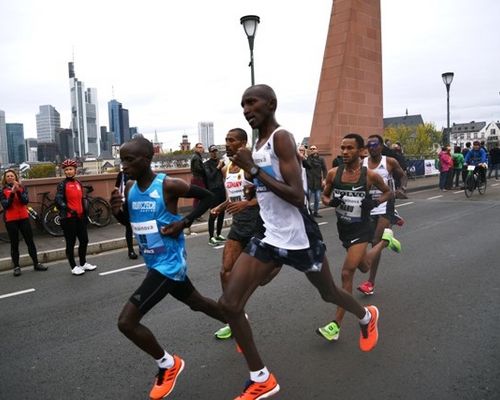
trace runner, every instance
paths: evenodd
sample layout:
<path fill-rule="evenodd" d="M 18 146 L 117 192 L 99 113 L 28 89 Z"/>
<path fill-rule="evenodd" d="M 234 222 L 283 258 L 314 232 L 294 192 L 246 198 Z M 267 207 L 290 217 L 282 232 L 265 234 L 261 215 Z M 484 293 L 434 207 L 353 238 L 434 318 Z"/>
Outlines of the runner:
<path fill-rule="evenodd" d="M 264 365 L 254 342 L 250 325 L 244 314 L 244 308 L 249 298 L 259 285 L 275 268 L 287 264 L 305 273 L 310 282 L 317 288 L 324 301 L 340 305 L 359 317 L 361 326 L 360 345 L 362 351 L 371 351 L 378 341 L 378 309 L 373 306 L 363 307 L 348 293 L 335 287 L 325 255 L 326 250 L 318 225 L 307 211 L 305 205 L 305 196 L 295 141 L 291 133 L 279 126 L 275 118 L 277 100 L 273 89 L 266 85 L 256 85 L 247 89 L 242 96 L 243 113 L 252 128 L 258 130 L 259 134 L 253 153 L 248 149 L 241 147 L 231 159 L 254 178 L 261 215 L 266 231 L 262 239 L 254 237 L 235 262 L 220 303 L 235 337 L 247 362 L 250 372 L 250 379 L 243 392 L 237 399 L 244 400 L 267 398 L 278 392 L 280 388 L 277 381 Z"/>
<path fill-rule="evenodd" d="M 383 143 L 382 137 L 378 135 L 372 135 L 368 137 L 367 145 L 370 156 L 363 160 L 363 166 L 367 167 L 380 175 L 391 189 L 395 191 L 395 197 L 404 195 L 407 182 L 407 177 L 396 159 L 382 155 Z M 395 224 L 401 219 L 395 209 L 395 198 L 381 204 L 370 212 L 372 222 L 375 226 L 374 235 L 372 239 L 372 246 L 376 245 L 381 241 L 385 229 L 391 228 Z M 373 260 L 369 273 L 369 279 L 359 285 L 357 289 L 366 295 L 371 295 L 374 293 L 375 281 L 380 260 L 380 256 Z M 380 198 L 381 192 L 375 188 L 371 188 L 370 193 L 374 199 Z M 400 187 L 394 188 L 395 182 L 399 182 Z"/>
<path fill-rule="evenodd" d="M 121 146 L 120 155 L 124 172 L 134 181 L 129 181 L 125 189 L 125 205 L 128 209 L 132 227 L 147 266 L 147 273 L 145 279 L 123 308 L 118 321 L 119 330 L 136 345 L 155 359 L 158 365 L 159 371 L 150 394 L 150 399 L 160 399 L 166 397 L 173 389 L 177 379 L 184 367 L 184 362 L 178 355 L 171 355 L 160 346 L 151 331 L 139 321 L 168 294 L 187 305 L 194 311 L 200 311 L 222 322 L 226 322 L 216 302 L 202 296 L 194 287 L 188 277 L 183 229 L 187 227 L 207 210 L 212 200 L 211 193 L 195 185 L 190 186 L 181 179 L 167 178 L 165 174 L 155 174 L 151 169 L 151 162 L 154 152 L 152 143 L 144 138 L 135 138 Z M 123 209 L 123 197 L 116 188 L 112 193 L 111 202 L 113 213 L 120 223 L 125 224 L 128 220 Z M 177 213 L 178 201 L 181 197 L 196 198 L 200 201 L 195 209 L 187 216 L 183 218 Z"/>
<path fill-rule="evenodd" d="M 225 184 L 228 200 L 213 209 L 212 213 L 218 214 L 223 209 L 233 215 L 232 224 L 224 249 L 222 267 L 220 275 L 222 288 L 224 290 L 228 282 L 231 271 L 236 260 L 253 236 L 262 237 L 264 231 L 263 222 L 259 214 L 259 209 L 255 195 L 255 189 L 252 182 L 248 181 L 243 169 L 231 162 L 230 162 L 225 171 Z M 226 153 L 228 157 L 232 157 L 239 149 L 247 147 L 247 134 L 242 128 L 235 128 L 228 132 L 226 136 Z M 214 333 L 216 338 L 222 340 L 231 338 L 232 334 L 230 327 L 227 324 Z M 275 276 L 279 269 L 275 270 L 262 284 L 267 283 Z"/>
<path fill-rule="evenodd" d="M 391 230 L 387 229 L 383 232 L 382 240 L 367 253 L 368 243 L 372 240 L 373 233 L 370 221 L 370 210 L 395 197 L 380 175 L 362 166 L 360 156 L 364 146 L 364 139 L 359 134 L 347 134 L 341 142 L 341 148 L 343 159 L 343 165 L 331 169 L 328 173 L 322 198 L 323 204 L 335 207 L 338 220 L 337 225 L 339 237 L 347 251 L 342 270 L 342 288 L 352 294 L 353 277 L 357 268 L 366 273 L 375 259 L 379 259 L 381 251 L 387 246 L 396 251 L 400 250 L 399 242 L 394 238 Z M 340 328 L 345 312 L 344 308 L 340 304 L 337 308 L 335 320 L 323 327 L 317 328 L 317 333 L 328 340 L 338 340 Z M 368 193 L 368 188 L 374 186 L 381 192 L 377 199 L 373 199 Z"/>

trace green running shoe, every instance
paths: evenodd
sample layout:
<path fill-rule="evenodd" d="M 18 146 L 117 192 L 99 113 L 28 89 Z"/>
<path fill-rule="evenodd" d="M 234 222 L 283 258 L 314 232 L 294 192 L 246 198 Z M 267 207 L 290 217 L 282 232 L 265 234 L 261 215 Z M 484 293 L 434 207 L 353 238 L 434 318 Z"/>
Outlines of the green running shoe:
<path fill-rule="evenodd" d="M 232 336 L 232 332 L 230 327 L 228 326 L 230 325 L 225 325 L 225 326 L 221 328 L 214 333 L 214 337 L 215 335 L 216 339 L 223 340 L 230 339 Z"/>
<path fill-rule="evenodd" d="M 225 242 L 226 240 L 226 238 L 224 236 L 220 235 L 219 235 L 215 237 L 215 240 L 220 243 Z"/>
<path fill-rule="evenodd" d="M 385 228 L 382 236 L 382 240 L 386 240 L 388 243 L 388 247 L 392 250 L 398 253 L 402 252 L 401 251 L 401 243 L 395 238 L 394 237 L 393 231 L 391 229 Z"/>
<path fill-rule="evenodd" d="M 338 340 L 340 332 L 340 327 L 336 321 L 333 321 L 323 327 L 317 328 L 316 333 L 324 338 L 329 341 L 334 341 Z"/>
<path fill-rule="evenodd" d="M 215 237 L 213 237 L 209 239 L 208 245 L 214 247 L 219 245 L 221 243 L 217 241 Z"/>

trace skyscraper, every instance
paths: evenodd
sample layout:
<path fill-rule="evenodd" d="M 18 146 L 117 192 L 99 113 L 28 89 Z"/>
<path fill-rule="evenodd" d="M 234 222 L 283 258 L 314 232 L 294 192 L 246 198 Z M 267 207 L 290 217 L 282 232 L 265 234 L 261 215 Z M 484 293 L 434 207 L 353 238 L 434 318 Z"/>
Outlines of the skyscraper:
<path fill-rule="evenodd" d="M 51 105 L 43 105 L 39 107 L 39 112 L 36 116 L 37 139 L 39 143 L 52 143 L 56 142 L 56 129 L 60 129 L 60 115 L 58 111 Z"/>
<path fill-rule="evenodd" d="M 25 139 L 25 152 L 26 150 L 25 156 L 25 160 L 29 162 L 33 162 L 38 160 L 38 147 L 37 140 L 33 138 L 29 138 Z"/>
<path fill-rule="evenodd" d="M 65 159 L 74 157 L 73 137 L 73 133 L 71 129 L 60 128 L 56 130 L 56 142 L 58 149 L 58 157 L 57 161 L 60 162 Z"/>
<path fill-rule="evenodd" d="M 6 129 L 5 116 L 5 112 L 1 110 L 0 111 L 0 166 L 3 165 L 8 164 L 9 162 L 7 146 L 7 136 Z"/>
<path fill-rule="evenodd" d="M 98 156 L 100 153 L 100 141 L 98 137 L 98 113 L 97 90 L 93 88 L 85 89 L 85 85 L 75 77 L 74 66 L 73 62 L 68 62 L 70 86 L 71 106 L 72 119 L 71 126 L 73 133 L 74 149 L 75 155 L 81 157 L 87 154 Z"/>
<path fill-rule="evenodd" d="M 7 141 L 8 147 L 8 157 L 10 163 L 19 165 L 21 163 L 25 161 L 24 129 L 23 124 L 19 123 L 7 123 L 6 126 Z"/>
<path fill-rule="evenodd" d="M 129 140 L 130 140 L 131 136 L 129 126 L 129 119 L 128 110 L 123 108 L 121 103 L 114 99 L 108 102 L 109 128 L 114 137 L 114 144 L 120 145 Z"/>
<path fill-rule="evenodd" d="M 198 125 L 198 137 L 199 142 L 203 144 L 206 149 L 210 145 L 214 144 L 214 126 L 213 122 L 199 122 Z"/>

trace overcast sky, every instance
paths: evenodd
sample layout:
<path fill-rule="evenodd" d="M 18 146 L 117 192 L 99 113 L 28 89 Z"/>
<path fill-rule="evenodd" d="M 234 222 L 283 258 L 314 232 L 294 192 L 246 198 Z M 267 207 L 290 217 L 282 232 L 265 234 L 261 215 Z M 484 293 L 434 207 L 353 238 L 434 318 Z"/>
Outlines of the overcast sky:
<path fill-rule="evenodd" d="M 239 104 L 243 90 L 250 84 L 249 53 L 248 43 L 239 20 L 242 15 L 255 14 L 261 18 L 255 41 L 255 82 L 271 84 L 278 96 L 278 122 L 294 132 L 297 140 L 309 136 L 330 15 L 332 0 L 193 0 L 171 1 L 90 0 L 82 1 L 54 0 L 1 0 L 0 8 L 0 109 L 6 112 L 6 121 L 24 123 L 25 137 L 36 137 L 36 115 L 39 105 L 51 104 L 60 112 L 62 127 L 70 127 L 70 101 L 67 63 L 74 58 L 76 76 L 88 87 L 97 87 L 99 103 L 99 124 L 108 126 L 107 102 L 114 97 L 129 110 L 130 123 L 151 138 L 156 130 L 165 148 L 177 149 L 183 133 L 188 134 L 192 143 L 197 142 L 197 121 L 214 121 L 216 143 L 222 143 L 228 129 L 239 126 L 249 130 Z M 500 120 L 500 0 L 381 0 L 382 15 L 384 117 L 421 113 L 425 122 L 434 122 L 439 129 L 446 124 L 446 90 L 441 78 L 441 72 L 454 71 L 455 78 L 451 86 L 451 122 Z"/>

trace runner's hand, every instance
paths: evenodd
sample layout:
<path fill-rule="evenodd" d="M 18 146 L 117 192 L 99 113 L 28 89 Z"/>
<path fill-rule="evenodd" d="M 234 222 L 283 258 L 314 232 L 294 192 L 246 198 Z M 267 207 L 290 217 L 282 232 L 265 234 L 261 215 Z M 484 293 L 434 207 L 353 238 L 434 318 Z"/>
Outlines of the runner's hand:
<path fill-rule="evenodd" d="M 123 197 L 118 188 L 115 188 L 112 192 L 111 194 L 110 203 L 112 210 L 113 215 L 115 215 L 119 213 L 122 208 L 124 201 L 123 202 Z"/>
<path fill-rule="evenodd" d="M 177 238 L 183 231 L 186 226 L 185 222 L 186 221 L 182 220 L 180 221 L 176 221 L 162 227 L 161 226 L 160 233 L 163 235 L 168 236 L 173 238 Z"/>
<path fill-rule="evenodd" d="M 241 201 L 229 203 L 226 209 L 226 211 L 230 214 L 235 214 L 242 211 L 243 210 L 248 206 L 248 201 L 244 200 Z"/>
<path fill-rule="evenodd" d="M 334 207 L 335 208 L 345 203 L 343 200 L 344 195 L 339 196 L 341 197 L 333 197 L 328 204 L 330 207 Z"/>
<path fill-rule="evenodd" d="M 378 200 L 374 199 L 373 199 L 369 196 L 368 196 L 361 201 L 361 208 L 365 211 L 370 211 L 374 208 L 378 206 L 380 204 Z"/>

